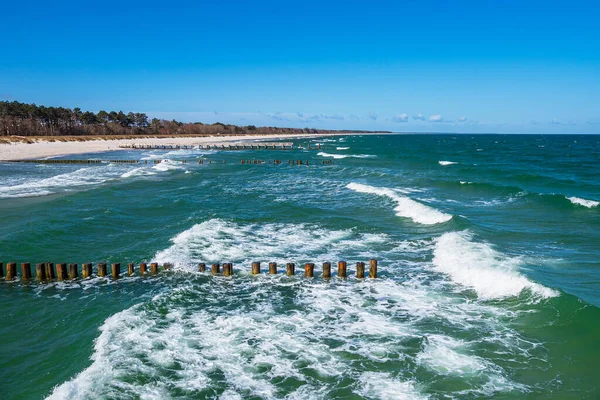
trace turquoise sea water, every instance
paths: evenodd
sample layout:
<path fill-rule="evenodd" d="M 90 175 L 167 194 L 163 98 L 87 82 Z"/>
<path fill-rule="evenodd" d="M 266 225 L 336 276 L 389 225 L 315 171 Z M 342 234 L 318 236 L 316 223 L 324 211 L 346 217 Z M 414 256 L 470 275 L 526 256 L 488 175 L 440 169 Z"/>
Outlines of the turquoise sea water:
<path fill-rule="evenodd" d="M 594 399 L 600 397 L 600 173 L 600 136 L 440 135 L 342 136 L 295 140 L 296 145 L 321 144 L 321 151 L 301 149 L 288 152 L 246 151 L 142 151 L 89 154 L 85 158 L 172 160 L 158 165 L 48 165 L 0 164 L 0 261 L 74 263 L 95 262 L 173 262 L 175 268 L 156 277 L 126 277 L 115 282 L 102 278 L 47 284 L 0 281 L 0 399 L 60 399 L 315 398 L 432 399 L 521 398 Z M 323 261 L 347 260 L 351 276 L 356 262 L 379 259 L 379 280 L 301 278 L 303 262 L 315 262 L 318 276 Z M 198 262 L 233 262 L 234 278 L 215 277 L 196 272 Z M 309 165 L 240 165 L 240 159 L 309 159 Z M 279 276 L 250 276 L 251 261 L 280 263 Z M 296 278 L 283 276 L 285 262 L 297 263 Z M 228 163 L 180 164 L 175 161 L 201 158 Z M 333 165 L 321 166 L 321 160 L 333 160 Z"/>

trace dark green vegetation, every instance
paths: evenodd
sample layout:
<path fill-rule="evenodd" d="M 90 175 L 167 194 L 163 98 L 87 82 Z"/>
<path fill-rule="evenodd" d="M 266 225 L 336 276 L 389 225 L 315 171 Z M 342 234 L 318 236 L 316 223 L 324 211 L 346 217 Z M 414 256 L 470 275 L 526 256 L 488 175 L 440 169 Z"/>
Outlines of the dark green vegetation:
<path fill-rule="evenodd" d="M 170 121 L 155 118 L 150 120 L 146 114 L 120 111 L 106 111 L 102 110 L 97 113 L 89 111 L 83 111 L 79 108 L 49 107 L 23 103 L 3 101 L 0 105 L 0 136 L 53 136 L 76 135 L 134 135 L 138 134 L 173 135 L 177 134 L 190 135 L 211 135 L 222 134 L 226 135 L 265 134 L 328 133 L 334 132 L 349 133 L 353 131 L 338 131 L 303 128 L 257 127 L 253 125 L 241 126 L 220 123 L 204 124 L 199 122 L 191 123 L 185 123 L 174 120 Z"/>

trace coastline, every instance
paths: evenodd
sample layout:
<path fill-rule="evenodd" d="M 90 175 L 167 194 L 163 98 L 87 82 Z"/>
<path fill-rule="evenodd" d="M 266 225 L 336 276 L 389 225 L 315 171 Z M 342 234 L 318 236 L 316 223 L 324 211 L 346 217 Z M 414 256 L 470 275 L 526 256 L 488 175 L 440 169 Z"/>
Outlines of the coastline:
<path fill-rule="evenodd" d="M 76 141 L 48 141 L 42 140 L 31 143 L 15 142 L 0 144 L 0 161 L 6 161 L 45 158 L 79 154 L 105 152 L 119 150 L 128 150 L 119 148 L 120 145 L 143 144 L 172 145 L 182 145 L 213 144 L 272 139 L 313 138 L 331 136 L 363 135 L 368 133 L 360 133 L 334 133 L 300 134 L 253 135 L 235 136 L 216 136 L 170 137 L 166 138 L 148 137 L 129 139 L 119 139 Z"/>

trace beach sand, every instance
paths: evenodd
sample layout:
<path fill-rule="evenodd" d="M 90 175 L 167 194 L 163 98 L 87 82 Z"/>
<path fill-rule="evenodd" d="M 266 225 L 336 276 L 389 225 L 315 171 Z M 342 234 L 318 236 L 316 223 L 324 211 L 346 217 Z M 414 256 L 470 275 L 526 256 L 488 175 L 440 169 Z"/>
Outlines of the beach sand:
<path fill-rule="evenodd" d="M 342 135 L 340 134 L 295 134 L 291 135 L 258 135 L 236 136 L 215 136 L 193 137 L 146 138 L 110 140 L 101 140 L 54 142 L 39 141 L 34 143 L 24 143 L 20 142 L 4 144 L 0 144 L 0 161 L 5 160 L 40 159 L 59 156 L 120 150 L 119 145 L 143 144 L 150 145 L 184 145 L 215 144 L 269 139 L 273 140 L 297 138 L 312 138 L 316 137 Z"/>

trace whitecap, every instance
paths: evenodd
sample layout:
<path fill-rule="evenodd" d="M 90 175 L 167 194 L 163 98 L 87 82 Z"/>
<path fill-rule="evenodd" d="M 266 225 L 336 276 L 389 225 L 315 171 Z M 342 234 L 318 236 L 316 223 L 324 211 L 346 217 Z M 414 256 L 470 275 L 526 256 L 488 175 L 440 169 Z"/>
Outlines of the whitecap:
<path fill-rule="evenodd" d="M 166 159 L 155 165 L 152 168 L 158 171 L 164 172 L 172 170 L 181 170 L 185 168 L 180 165 L 182 164 L 175 164 L 172 160 Z"/>
<path fill-rule="evenodd" d="M 439 165 L 444 166 L 450 165 L 457 164 L 457 162 L 447 161 L 438 161 Z"/>
<path fill-rule="evenodd" d="M 336 147 L 336 150 L 346 150 L 350 149 L 350 147 Z"/>
<path fill-rule="evenodd" d="M 323 157 L 328 157 L 336 159 L 351 158 L 362 158 L 360 159 L 367 158 L 372 158 L 376 157 L 375 155 L 363 154 L 356 154 L 358 155 L 352 154 L 333 154 L 324 152 L 320 152 L 316 154 Z"/>
<path fill-rule="evenodd" d="M 144 176 L 153 175 L 157 174 L 144 167 L 138 167 L 140 168 L 135 168 L 122 174 L 120 178 L 127 178 L 137 176 Z"/>
<path fill-rule="evenodd" d="M 600 203 L 599 201 L 589 200 L 581 198 L 575 197 L 567 197 L 565 196 L 571 203 L 583 206 L 588 208 L 592 208 L 597 207 Z"/>
<path fill-rule="evenodd" d="M 345 186 L 349 189 L 362 193 L 366 193 L 389 197 L 397 204 L 394 210 L 398 216 L 412 219 L 415 223 L 426 224 L 428 225 L 446 222 L 450 220 L 452 216 L 429 206 L 423 204 L 401 195 L 396 191 L 389 188 L 381 187 L 375 187 L 353 182 Z"/>
<path fill-rule="evenodd" d="M 543 298 L 553 297 L 558 295 L 554 290 L 547 288 L 540 284 L 531 281 L 519 272 L 521 260 L 515 257 L 509 257 L 493 249 L 491 245 L 472 241 L 472 235 L 467 231 L 446 233 L 436 239 L 436 245 L 434 251 L 433 265 L 436 270 L 448 275 L 454 282 L 475 290 L 479 298 L 484 300 L 499 299 L 518 295 L 526 289 Z"/>

